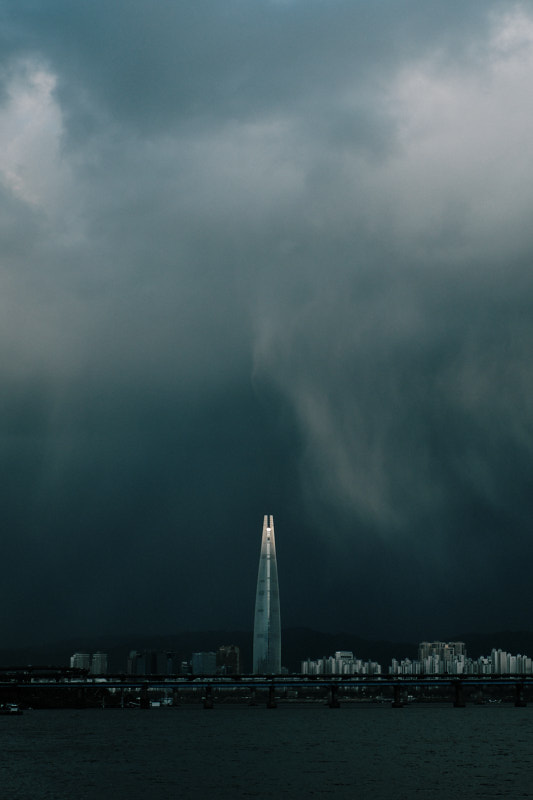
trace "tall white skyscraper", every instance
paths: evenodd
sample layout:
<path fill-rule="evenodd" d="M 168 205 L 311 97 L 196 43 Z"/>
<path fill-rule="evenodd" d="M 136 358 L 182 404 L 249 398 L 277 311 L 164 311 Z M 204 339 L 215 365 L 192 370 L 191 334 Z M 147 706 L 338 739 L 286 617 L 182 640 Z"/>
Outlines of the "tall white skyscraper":
<path fill-rule="evenodd" d="M 257 674 L 275 674 L 281 672 L 281 633 L 279 591 L 273 516 L 264 516 L 258 575 L 255 610 L 253 650 L 253 672 Z"/>
<path fill-rule="evenodd" d="M 91 657 L 89 653 L 74 653 L 70 658 L 70 667 L 73 668 L 83 669 L 89 671 L 91 662 Z"/>
<path fill-rule="evenodd" d="M 97 652 L 92 655 L 91 662 L 90 673 L 100 675 L 107 674 L 108 666 L 108 658 L 106 653 L 101 652 Z"/>

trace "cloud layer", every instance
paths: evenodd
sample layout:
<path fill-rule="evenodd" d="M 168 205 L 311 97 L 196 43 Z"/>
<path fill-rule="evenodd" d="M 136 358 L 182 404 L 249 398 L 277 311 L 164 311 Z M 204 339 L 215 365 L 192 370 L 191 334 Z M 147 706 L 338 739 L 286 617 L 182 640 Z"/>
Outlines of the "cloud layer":
<path fill-rule="evenodd" d="M 262 514 L 275 514 L 285 622 L 391 636 L 443 636 L 464 626 L 527 626 L 528 615 L 515 613 L 528 591 L 533 434 L 531 349 L 533 112 L 527 100 L 533 65 L 533 16 L 528 3 L 354 2 L 197 2 L 37 3 L 3 2 L 0 77 L 0 361 L 6 552 L 17 568 L 2 589 L 4 603 L 19 606 L 22 620 L 6 636 L 61 635 L 78 631 L 250 626 Z M 31 612 L 42 597 L 43 621 Z"/>

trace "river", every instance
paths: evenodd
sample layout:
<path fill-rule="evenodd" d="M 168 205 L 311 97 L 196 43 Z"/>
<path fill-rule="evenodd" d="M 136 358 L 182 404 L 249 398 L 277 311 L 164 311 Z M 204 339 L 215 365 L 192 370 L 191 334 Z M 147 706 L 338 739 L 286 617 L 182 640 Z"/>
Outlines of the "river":
<path fill-rule="evenodd" d="M 393 798 L 522 798 L 533 797 L 533 707 L 519 708 L 509 705 L 468 706 L 459 710 L 447 704 L 429 706 L 413 704 L 398 710 L 389 706 L 353 703 L 334 710 L 320 704 L 279 704 L 278 708 L 220 705 L 206 711 L 199 705 L 154 709 L 29 710 L 19 717 L 0 717 L 0 795 L 3 800 L 175 800 L 231 798 L 373 798 L 377 800 Z"/>

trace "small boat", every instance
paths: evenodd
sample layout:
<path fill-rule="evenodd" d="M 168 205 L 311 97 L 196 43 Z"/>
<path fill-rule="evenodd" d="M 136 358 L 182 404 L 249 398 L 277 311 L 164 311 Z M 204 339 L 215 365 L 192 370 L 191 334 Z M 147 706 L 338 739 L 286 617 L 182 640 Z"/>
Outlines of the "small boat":
<path fill-rule="evenodd" d="M 18 704 L 12 703 L 7 703 L 0 706 L 0 715 L 20 715 L 23 713 L 21 709 Z"/>

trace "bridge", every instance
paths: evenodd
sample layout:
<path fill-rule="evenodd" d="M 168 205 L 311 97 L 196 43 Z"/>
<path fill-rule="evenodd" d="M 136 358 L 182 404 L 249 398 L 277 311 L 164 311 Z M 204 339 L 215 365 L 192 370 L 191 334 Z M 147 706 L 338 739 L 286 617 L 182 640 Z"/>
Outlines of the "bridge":
<path fill-rule="evenodd" d="M 180 696 L 186 693 L 200 693 L 205 708 L 213 708 L 215 697 L 231 694 L 237 699 L 255 704 L 258 693 L 266 695 L 266 707 L 275 708 L 279 699 L 293 693 L 306 693 L 325 695 L 330 708 L 340 707 L 340 695 L 360 696 L 362 690 L 389 696 L 392 708 L 401 708 L 413 689 L 438 689 L 450 695 L 454 706 L 460 708 L 466 706 L 466 690 L 474 688 L 480 692 L 484 689 L 499 687 L 501 691 L 511 691 L 516 707 L 525 707 L 527 690 L 533 689 L 533 675 L 512 674 L 474 675 L 452 675 L 448 674 L 428 675 L 304 675 L 300 674 L 258 675 L 132 675 L 123 673 L 97 676 L 90 675 L 84 670 L 51 666 L 0 667 L 0 701 L 4 702 L 9 697 L 22 704 L 36 697 L 44 701 L 46 697 L 70 690 L 84 705 L 84 698 L 101 697 L 103 706 L 106 697 L 120 698 L 123 706 L 125 698 L 132 693 L 138 693 L 140 707 L 150 707 L 150 693 L 171 693 L 174 704 L 178 704 Z"/>

